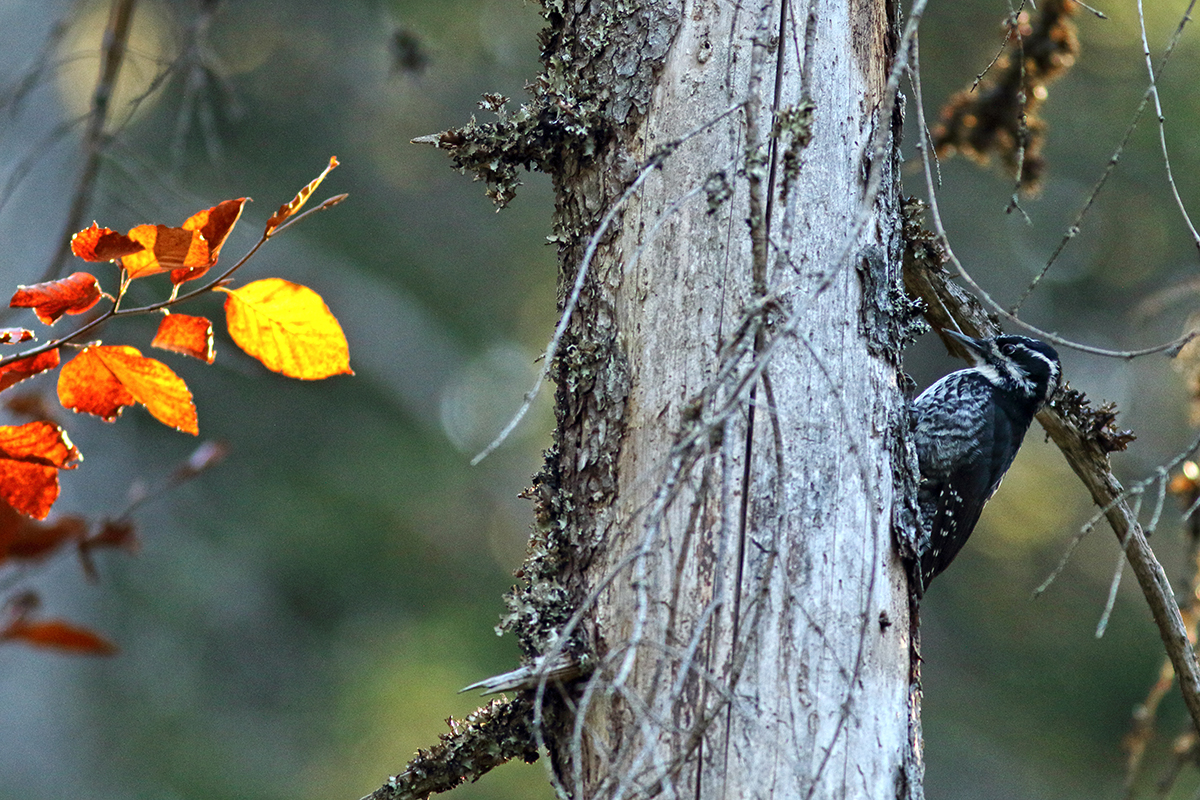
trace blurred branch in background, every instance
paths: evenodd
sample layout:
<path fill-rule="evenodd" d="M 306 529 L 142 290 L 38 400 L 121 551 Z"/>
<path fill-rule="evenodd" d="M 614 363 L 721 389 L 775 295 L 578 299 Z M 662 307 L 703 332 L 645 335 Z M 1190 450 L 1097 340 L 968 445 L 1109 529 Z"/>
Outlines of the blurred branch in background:
<path fill-rule="evenodd" d="M 112 0 L 108 23 L 103 36 L 101 47 L 100 70 L 92 96 L 91 109 L 82 142 L 84 161 L 66 220 L 58 239 L 59 243 L 39 282 L 51 281 L 61 273 L 71 253 L 70 244 L 72 234 L 85 226 L 85 217 L 92 202 L 102 157 L 109 140 L 105 130 L 110 114 L 110 105 L 125 57 L 136 4 L 135 0 Z"/>

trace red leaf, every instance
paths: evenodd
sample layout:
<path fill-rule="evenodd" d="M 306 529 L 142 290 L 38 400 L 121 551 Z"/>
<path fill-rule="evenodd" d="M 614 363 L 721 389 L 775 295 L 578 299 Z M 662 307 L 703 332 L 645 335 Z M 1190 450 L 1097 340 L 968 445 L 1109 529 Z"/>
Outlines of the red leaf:
<path fill-rule="evenodd" d="M 0 328 L 0 344 L 21 343 L 32 340 L 35 336 L 31 330 L 20 328 Z"/>
<path fill-rule="evenodd" d="M 298 192 L 291 201 L 281 206 L 277 212 L 268 220 L 265 231 L 265 236 L 270 236 L 278 226 L 296 213 L 307 201 L 312 194 L 331 170 L 340 164 L 335 157 L 331 157 L 329 164 L 321 174 Z"/>
<path fill-rule="evenodd" d="M 60 371 L 58 386 L 59 399 L 63 406 L 77 412 L 91 413 L 111 422 L 115 420 L 124 407 L 140 403 L 158 420 L 169 426 L 194 435 L 198 434 L 197 417 L 191 394 L 184 381 L 162 362 L 142 356 L 138 350 L 132 347 L 92 345 L 85 348 Z"/>
<path fill-rule="evenodd" d="M 215 354 L 212 324 L 207 318 L 180 314 L 167 314 L 161 321 L 151 346 L 191 356 L 210 364 L 215 360 Z"/>
<path fill-rule="evenodd" d="M 90 262 L 104 262 L 130 255 L 144 249 L 142 244 L 107 228 L 101 228 L 94 222 L 91 227 L 73 235 L 70 248 L 77 257 Z"/>
<path fill-rule="evenodd" d="M 97 279 L 89 273 L 77 272 L 66 278 L 27 286 L 19 286 L 10 303 L 10 307 L 33 308 L 40 321 L 47 325 L 53 325 L 64 313 L 77 314 L 85 312 L 94 306 L 102 296 Z"/>
<path fill-rule="evenodd" d="M 59 351 L 56 347 L 55 349 L 15 361 L 0 367 L 0 391 L 1 391 L 32 376 L 58 366 L 60 358 Z"/>
<path fill-rule="evenodd" d="M 0 640 L 13 640 L 37 647 L 52 649 L 78 654 L 110 655 L 118 651 L 115 645 L 97 634 L 85 628 L 60 620 L 29 621 L 22 617 L 12 621 L 0 631 Z"/>
<path fill-rule="evenodd" d="M 245 204 L 249 199 L 244 197 L 225 201 L 209 209 L 197 213 L 183 223 L 182 228 L 186 230 L 199 231 L 207 243 L 209 255 L 207 265 L 172 270 L 171 279 L 173 283 L 178 284 L 201 277 L 212 266 L 216 264 L 220 251 L 233 227 L 239 219 Z"/>
<path fill-rule="evenodd" d="M 0 426 L 0 496 L 21 513 L 40 519 L 45 518 L 59 493 L 57 470 L 73 468 L 81 456 L 63 429 L 50 422 L 37 421 L 18 426 Z"/>
<path fill-rule="evenodd" d="M 45 557 L 70 541 L 82 542 L 87 531 L 87 522 L 80 517 L 68 515 L 47 523 L 24 516 L 7 503 L 0 502 L 0 565 L 9 559 L 35 561 Z"/>

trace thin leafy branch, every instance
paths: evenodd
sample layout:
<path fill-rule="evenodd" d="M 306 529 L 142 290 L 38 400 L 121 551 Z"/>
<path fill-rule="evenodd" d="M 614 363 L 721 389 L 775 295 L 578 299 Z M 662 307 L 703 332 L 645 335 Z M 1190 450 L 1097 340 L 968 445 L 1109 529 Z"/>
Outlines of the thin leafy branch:
<path fill-rule="evenodd" d="M 57 394 L 62 407 L 113 422 L 126 406 L 141 405 L 155 418 L 178 431 L 199 435 L 197 414 L 189 386 L 163 362 L 143 356 L 134 346 L 105 344 L 89 337 L 114 318 L 158 312 L 163 315 L 150 346 L 213 363 L 213 324 L 205 317 L 171 313 L 177 305 L 212 292 L 224 293 L 227 328 L 234 343 L 269 369 L 293 378 L 313 380 L 351 373 L 347 342 L 338 322 L 316 291 L 280 278 L 266 278 L 232 289 L 231 278 L 268 240 L 305 217 L 340 203 L 347 195 L 335 195 L 301 214 L 301 209 L 338 161 L 332 157 L 326 169 L 271 216 L 257 242 L 240 259 L 196 288 L 181 294 L 180 286 L 203 277 L 218 263 L 220 252 L 249 198 L 230 199 L 191 216 L 179 228 L 158 224 L 138 225 L 124 235 L 95 224 L 71 237 L 70 250 L 83 261 L 118 263 L 118 289 L 104 292 L 97 277 L 81 271 L 60 279 L 17 288 L 9 306 L 33 310 L 41 324 L 52 325 L 66 315 L 84 315 L 105 299 L 110 306 L 70 332 L 0 360 L 0 392 L 24 380 L 60 366 L 60 352 L 69 347 L 78 352 L 58 371 Z M 94 548 L 134 546 L 131 512 L 150 495 L 143 491 L 118 518 L 94 524 L 74 514 L 44 522 L 59 496 L 59 471 L 76 467 L 83 457 L 60 425 L 41 415 L 26 424 L 0 426 L 0 568 L 0 591 L 21 572 L 12 568 L 37 563 L 73 542 L 89 578 L 96 574 L 89 555 Z M 66 652 L 111 653 L 115 648 L 104 638 L 62 620 L 35 619 L 36 597 L 28 592 L 9 598 L 0 617 L 0 641 L 16 641 Z M 134 308 L 121 307 L 132 281 L 167 272 L 172 286 L 167 299 Z M 159 491 L 188 480 L 221 459 L 224 448 L 208 444 L 172 474 Z M 0 328 L 0 344 L 19 345 L 35 338 L 27 328 Z"/>
<path fill-rule="evenodd" d="M 91 583 L 100 580 L 95 555 L 100 550 L 121 550 L 134 554 L 140 546 L 133 517 L 135 511 L 146 503 L 193 479 L 222 461 L 229 450 L 225 443 L 210 441 L 203 443 L 182 463 L 154 486 L 146 487 L 138 480 L 130 487 L 128 503 L 118 513 L 92 520 L 73 514 L 61 516 L 52 522 L 41 522 L 21 515 L 9 505 L 0 503 L 0 593 L 8 596 L 0 606 L 0 642 L 15 642 L 65 653 L 93 655 L 110 655 L 116 652 L 116 645 L 87 628 L 65 620 L 40 618 L 40 598 L 34 590 L 15 591 L 20 584 L 63 558 L 77 557 L 84 575 Z"/>
<path fill-rule="evenodd" d="M 260 238 L 241 258 L 215 278 L 188 292 L 172 296 L 164 300 L 133 308 L 120 308 L 119 301 L 124 291 L 115 299 L 112 306 L 93 319 L 70 333 L 15 354 L 0 358 L 0 369 L 16 362 L 25 360 L 72 342 L 78 341 L 113 318 L 140 315 L 168 309 L 204 295 L 225 286 L 229 279 L 248 262 L 269 239 L 309 216 L 331 208 L 347 198 L 348 194 L 343 193 L 329 198 L 313 208 L 299 214 L 285 223 L 268 224 Z M 120 280 L 123 287 L 127 287 L 129 279 L 124 271 Z M 315 187 L 310 184 L 306 189 L 310 195 Z"/>

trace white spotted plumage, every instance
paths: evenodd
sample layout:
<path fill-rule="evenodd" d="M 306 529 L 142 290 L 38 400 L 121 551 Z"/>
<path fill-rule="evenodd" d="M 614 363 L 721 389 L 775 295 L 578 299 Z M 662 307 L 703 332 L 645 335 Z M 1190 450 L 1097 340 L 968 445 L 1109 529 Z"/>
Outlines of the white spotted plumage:
<path fill-rule="evenodd" d="M 951 373 L 933 384 L 914 401 L 915 439 L 921 478 L 917 495 L 922 520 L 917 539 L 918 578 L 920 591 L 953 560 L 970 535 L 987 500 L 994 494 L 1017 452 L 1034 415 L 1058 388 L 1062 372 L 1056 351 L 1042 342 L 1017 335 L 975 339 L 946 331 L 963 345 L 974 361 L 974 366 Z"/>

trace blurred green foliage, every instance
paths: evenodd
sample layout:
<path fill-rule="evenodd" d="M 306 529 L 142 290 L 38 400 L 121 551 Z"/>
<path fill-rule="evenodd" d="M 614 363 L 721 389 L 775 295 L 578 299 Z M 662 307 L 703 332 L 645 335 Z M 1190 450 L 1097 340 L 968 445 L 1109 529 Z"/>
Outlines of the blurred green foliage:
<path fill-rule="evenodd" d="M 174 58 L 184 61 L 133 113 L 119 112 L 90 216 L 117 230 L 150 220 L 173 224 L 222 199 L 249 194 L 256 199 L 224 251 L 228 260 L 251 243 L 257 226 L 336 154 L 342 162 L 317 196 L 349 191 L 349 201 L 275 240 L 244 270 L 243 280 L 278 274 L 320 291 L 347 330 L 356 377 L 304 385 L 266 373 L 219 334 L 215 367 L 164 357 L 194 389 L 203 436 L 231 443 L 228 462 L 140 513 L 141 555 L 104 557 L 100 585 L 86 585 L 66 559 L 34 577 L 48 610 L 86 623 L 118 640 L 123 653 L 110 660 L 69 659 L 0 647 L 0 798 L 351 798 L 365 795 L 478 701 L 455 690 L 515 664 L 516 648 L 491 632 L 524 545 L 531 509 L 515 497 L 536 469 L 551 423 L 544 403 L 512 442 L 475 470 L 465 462 L 520 402 L 554 319 L 555 254 L 544 245 L 552 205 L 548 181 L 534 175 L 509 209 L 496 215 L 479 186 L 452 172 L 441 153 L 408 140 L 464 122 L 484 91 L 502 92 L 518 104 L 537 69 L 537 7 L 517 0 L 220 3 L 203 38 L 194 37 L 195 5 L 144 0 L 130 75 L 152 76 Z M 1090 511 L 1084 492 L 1036 430 L 965 552 L 931 590 L 922 610 L 929 798 L 1116 798 L 1123 777 L 1119 744 L 1131 711 L 1157 674 L 1161 647 L 1129 577 L 1105 638 L 1093 637 L 1118 552 L 1109 531 L 1097 528 L 1043 598 L 1028 599 Z M 1004 212 L 1012 189 L 1008 177 L 955 158 L 941 163 L 941 204 L 955 250 L 1003 303 L 1015 300 L 1061 238 L 1121 137 L 1147 82 L 1135 15 L 1119 5 L 1106 21 L 1080 13 L 1081 59 L 1068 76 L 1050 88 L 1047 180 L 1041 196 L 1022 201 L 1033 224 Z M 1081 230 L 1024 309 L 1031 321 L 1102 347 L 1138 346 L 1175 337 L 1193 301 L 1140 315 L 1138 303 L 1195 275 L 1196 252 L 1167 190 L 1151 112 Z M 52 136 L 90 94 L 106 3 L 0 5 L 0 88 L 40 71 L 20 105 L 0 109 L 0 182 L 31 165 L 0 206 L 0 276 L 6 286 L 38 279 L 55 244 L 79 167 L 78 135 Z M 135 480 L 154 486 L 196 444 L 132 409 L 113 427 L 86 418 L 65 419 L 87 462 L 67 479 L 61 511 L 117 512 Z M 1124 364 L 1063 352 L 1069 380 L 1098 399 L 1115 399 L 1140 440 L 1114 460 L 1127 480 L 1143 476 L 1189 440 L 1183 385 L 1162 357 Z M 931 6 L 921 30 L 927 114 L 984 69 L 1001 42 L 1006 3 L 974 0 Z M 1175 173 L 1187 208 L 1199 209 L 1195 39 L 1186 35 L 1161 84 Z M 460 792 L 465 798 L 550 797 L 542 766 L 509 766 Z M 935 343 L 914 347 L 908 366 L 922 386 L 953 366 Z M 1181 4 L 1149 4 L 1149 39 L 1157 54 L 1178 22 Z M 1154 543 L 1173 577 L 1184 574 L 1176 519 L 1169 513 Z M 113 342 L 148 342 L 149 319 L 107 330 Z M 1183 727 L 1180 702 L 1169 697 L 1160 728 L 1167 739 Z M 40 49 L 59 19 L 68 26 L 58 49 Z M 188 310 L 220 317 L 219 301 L 206 299 Z M 397 59 L 397 36 L 422 59 Z M 919 194 L 920 175 L 911 162 L 905 180 Z M 154 299 L 161 288 L 146 282 L 135 290 Z"/>

